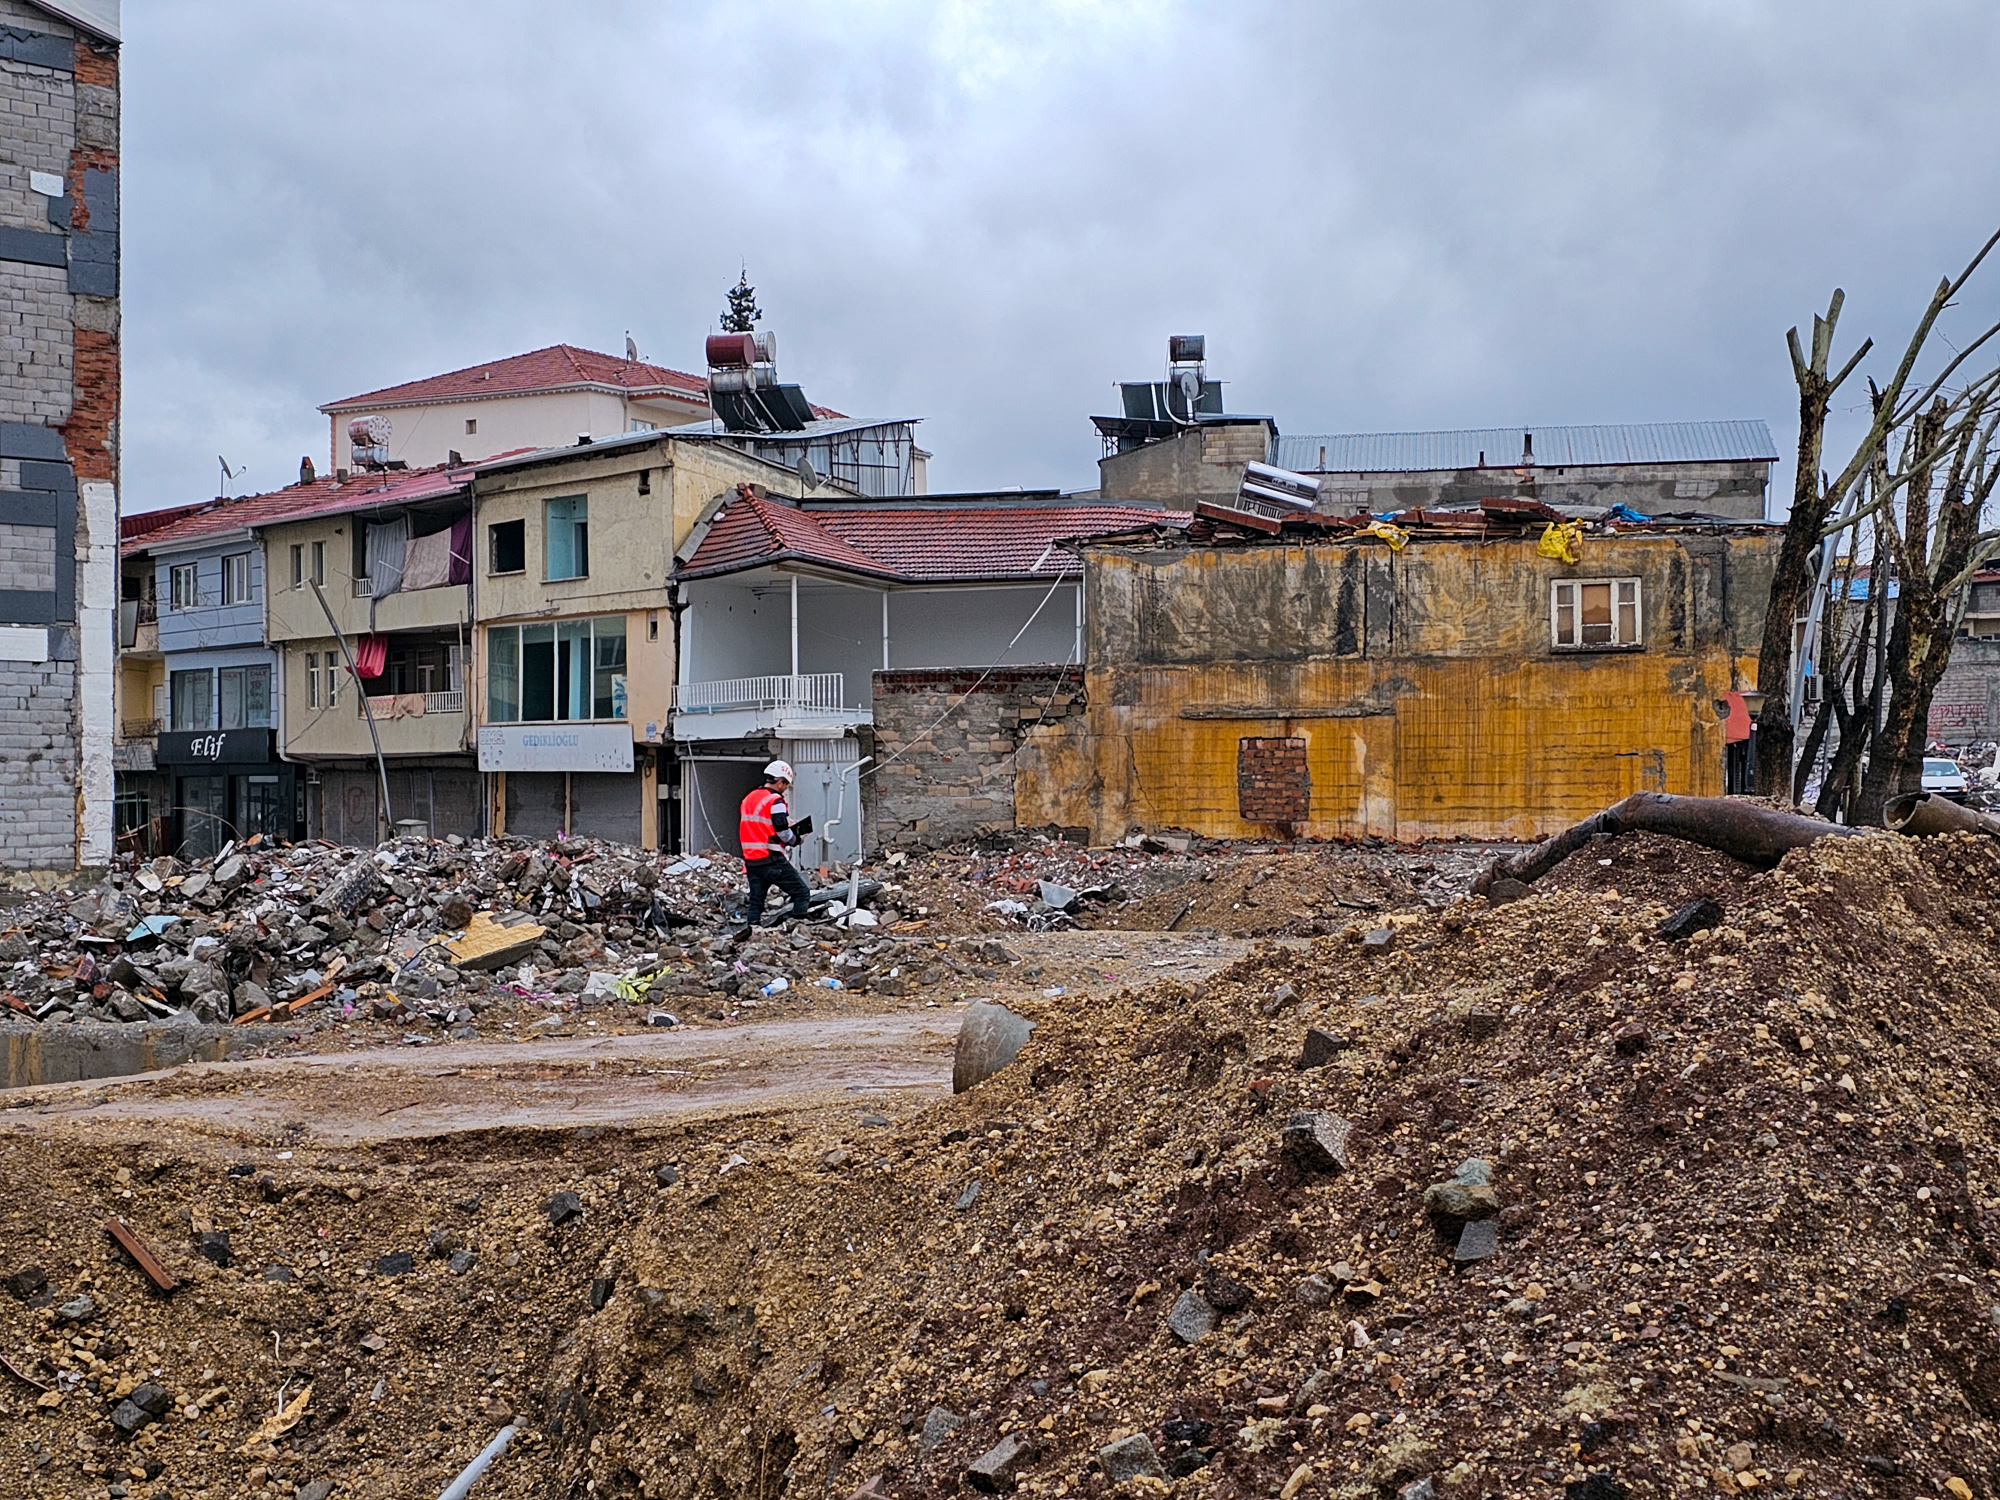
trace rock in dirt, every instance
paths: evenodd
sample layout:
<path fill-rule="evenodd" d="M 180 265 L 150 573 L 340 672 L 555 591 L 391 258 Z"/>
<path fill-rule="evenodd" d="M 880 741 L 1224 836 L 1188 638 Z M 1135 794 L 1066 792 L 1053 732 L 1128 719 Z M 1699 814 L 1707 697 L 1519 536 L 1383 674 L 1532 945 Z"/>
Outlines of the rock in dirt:
<path fill-rule="evenodd" d="M 943 1405 L 933 1405 L 926 1414 L 921 1431 L 918 1445 L 920 1453 L 927 1454 L 962 1424 L 964 1418 Z"/>
<path fill-rule="evenodd" d="M 953 1093 L 964 1093 L 1011 1063 L 1029 1038 L 1035 1024 L 1004 1006 L 988 1002 L 976 1002 L 970 1008 L 957 1036 L 953 1060 Z"/>
<path fill-rule="evenodd" d="M 1289 1116 L 1282 1132 L 1282 1146 L 1286 1154 L 1306 1170 L 1322 1172 L 1340 1172 L 1349 1166 L 1347 1143 L 1352 1127 L 1349 1121 L 1325 1111 L 1296 1111 Z"/>
<path fill-rule="evenodd" d="M 1167 1328 L 1183 1344 L 1192 1345 L 1213 1332 L 1216 1322 L 1216 1311 L 1198 1291 L 1190 1289 L 1182 1293 L 1174 1303 L 1166 1318 Z"/>
<path fill-rule="evenodd" d="M 1014 1433 L 1008 1435 L 969 1466 L 965 1475 L 966 1480 L 973 1488 L 985 1493 L 1009 1493 L 1015 1489 L 1019 1470 L 1034 1457 L 1033 1441 L 1023 1434 Z"/>
<path fill-rule="evenodd" d="M 1466 1222 L 1460 1231 L 1453 1258 L 1455 1263 L 1461 1266 L 1490 1258 L 1497 1253 L 1499 1226 L 1497 1219 L 1487 1218 Z"/>
<path fill-rule="evenodd" d="M 1451 1178 L 1426 1188 L 1423 1206 L 1441 1236 L 1456 1242 L 1463 1227 L 1471 1221 L 1489 1219 L 1499 1214 L 1498 1194 L 1491 1185 L 1491 1162 L 1473 1157 L 1461 1163 Z"/>
<path fill-rule="evenodd" d="M 1347 1037 L 1315 1027 L 1306 1033 L 1300 1056 L 1296 1066 L 1299 1071 L 1308 1071 L 1328 1065 L 1353 1044 Z"/>
<path fill-rule="evenodd" d="M 547 1200 L 546 1211 L 552 1225 L 560 1226 L 579 1216 L 583 1211 L 580 1198 L 573 1190 L 558 1190 Z"/>
<path fill-rule="evenodd" d="M 1150 1439 L 1144 1433 L 1136 1433 L 1101 1448 L 1096 1457 L 1108 1481 L 1115 1486 L 1134 1478 L 1141 1477 L 1164 1480 L 1166 1475 Z"/>
<path fill-rule="evenodd" d="M 47 1286 L 47 1273 L 39 1266 L 30 1266 L 10 1274 L 6 1281 L 7 1289 L 18 1299 L 26 1301 Z"/>
<path fill-rule="evenodd" d="M 1683 940 L 1693 937 L 1697 932 L 1713 929 L 1721 925 L 1725 918 L 1724 909 L 1713 899 L 1704 897 L 1688 903 L 1677 909 L 1661 922 L 1655 930 L 1658 936 L 1666 939 Z"/>
<path fill-rule="evenodd" d="M 375 1267 L 377 1273 L 384 1276 L 399 1276 L 409 1274 L 415 1269 L 415 1260 L 413 1254 L 407 1251 L 397 1251 L 384 1255 L 377 1260 Z"/>
<path fill-rule="evenodd" d="M 1335 1287 L 1320 1275 L 1309 1275 L 1298 1282 L 1294 1289 L 1294 1300 L 1301 1305 L 1311 1307 L 1324 1307 L 1330 1305 L 1335 1295 Z"/>

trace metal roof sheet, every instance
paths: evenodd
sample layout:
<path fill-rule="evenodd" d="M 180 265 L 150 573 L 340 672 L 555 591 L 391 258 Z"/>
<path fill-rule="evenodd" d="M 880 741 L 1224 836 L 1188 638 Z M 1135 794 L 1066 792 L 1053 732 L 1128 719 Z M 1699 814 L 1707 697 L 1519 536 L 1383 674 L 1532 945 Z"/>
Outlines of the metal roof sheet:
<path fill-rule="evenodd" d="M 1472 469 L 1484 464 L 1495 469 L 1519 466 L 1528 436 L 1533 435 L 1533 463 L 1538 467 L 1584 467 L 1600 465 L 1778 460 L 1779 455 L 1767 424 L 1761 419 L 1719 421 L 1460 430 L 1451 431 L 1280 436 L 1275 463 L 1281 468 L 1308 473 L 1436 472 Z"/>

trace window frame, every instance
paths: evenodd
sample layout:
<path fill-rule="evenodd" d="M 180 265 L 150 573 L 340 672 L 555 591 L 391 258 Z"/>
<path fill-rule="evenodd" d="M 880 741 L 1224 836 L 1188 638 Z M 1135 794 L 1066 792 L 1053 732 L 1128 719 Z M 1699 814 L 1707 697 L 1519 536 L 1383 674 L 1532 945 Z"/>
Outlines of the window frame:
<path fill-rule="evenodd" d="M 319 709 L 321 693 L 319 678 L 319 653 L 315 652 L 304 653 L 306 696 L 306 706 L 310 709 Z"/>
<path fill-rule="evenodd" d="M 488 526 L 488 577 L 507 577 L 525 575 L 527 571 L 526 561 L 527 553 L 525 530 L 526 526 L 525 517 L 511 520 L 490 522 Z M 519 528 L 519 551 L 520 565 L 515 568 L 503 569 L 499 567 L 498 547 L 499 535 L 506 528 Z"/>
<path fill-rule="evenodd" d="M 221 579 L 219 601 L 224 607 L 254 603 L 253 551 L 224 554 L 221 560 Z M 237 595 L 232 588 L 232 573 L 240 575 L 241 595 Z"/>
<path fill-rule="evenodd" d="M 486 627 L 486 723 L 624 723 L 630 720 L 630 621 L 625 613 Z M 548 682 L 530 689 L 528 645 L 533 644 L 548 649 Z M 553 713 L 548 717 L 527 717 L 523 709 L 531 696 L 538 702 L 547 701 Z M 589 680 L 579 683 L 574 675 L 580 659 Z M 528 642 L 524 636 L 530 631 L 549 636 L 546 641 Z M 569 648 L 570 681 L 564 682 L 565 648 Z M 564 708 L 584 704 L 589 712 L 579 715 Z M 576 627 L 587 628 L 576 652 Z M 613 710 L 608 715 L 597 712 L 601 704 Z M 614 653 L 606 649 L 614 639 L 619 643 Z M 502 701 L 501 694 L 511 694 L 511 702 Z"/>
<path fill-rule="evenodd" d="M 189 610 L 199 607 L 199 581 L 198 564 L 197 563 L 172 564 L 169 568 L 169 594 L 170 608 L 176 611 Z"/>
<path fill-rule="evenodd" d="M 326 583 L 326 543 L 322 540 L 316 540 L 311 543 L 311 581 L 323 587 Z"/>
<path fill-rule="evenodd" d="M 587 580 L 590 574 L 588 495 L 551 497 L 542 502 L 544 570 L 543 583 Z M 575 571 L 557 575 L 553 570 L 558 525 L 569 528 L 571 560 L 577 566 Z M 558 521 L 554 509 L 559 506 L 574 507 L 574 512 Z"/>
<path fill-rule="evenodd" d="M 171 730 L 178 732 L 209 732 L 215 729 L 219 706 L 213 668 L 194 668 L 169 671 L 168 676 L 169 702 L 168 724 Z M 203 723 L 183 722 L 194 716 L 182 714 L 183 695 L 182 688 L 184 683 L 191 688 L 198 680 L 202 685 Z"/>
<path fill-rule="evenodd" d="M 1550 585 L 1549 626 L 1552 652 L 1563 654 L 1632 651 L 1643 651 L 1645 644 L 1643 583 L 1637 576 L 1557 578 Z M 1605 641 L 1584 640 L 1584 588 L 1603 585 L 1609 589 L 1610 637 Z M 1564 640 L 1564 615 L 1568 616 L 1571 639 Z M 1629 638 L 1625 630 L 1628 613 L 1630 622 Z"/>
<path fill-rule="evenodd" d="M 305 543 L 292 543 L 289 552 L 291 578 L 290 587 L 296 591 L 305 587 Z"/>

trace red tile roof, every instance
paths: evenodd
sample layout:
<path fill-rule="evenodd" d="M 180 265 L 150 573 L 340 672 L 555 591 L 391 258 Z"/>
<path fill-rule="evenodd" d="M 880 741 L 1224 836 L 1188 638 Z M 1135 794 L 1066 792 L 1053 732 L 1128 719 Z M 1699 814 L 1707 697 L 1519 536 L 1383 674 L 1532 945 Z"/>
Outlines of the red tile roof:
<path fill-rule="evenodd" d="M 664 397 L 707 407 L 706 382 L 702 376 L 567 345 L 559 345 L 327 403 L 318 409 L 325 413 L 370 407 L 571 389 L 590 386 L 620 389 L 629 395 Z"/>
<path fill-rule="evenodd" d="M 431 499 L 466 489 L 472 476 L 470 469 L 439 466 L 428 469 L 361 474 L 343 481 L 330 477 L 264 494 L 216 500 L 199 507 L 181 507 L 179 517 L 142 534 L 124 536 L 123 550 L 128 553 L 149 551 L 251 527 Z"/>
<path fill-rule="evenodd" d="M 1075 558 L 1053 547 L 1058 541 L 1158 524 L 1186 525 L 1190 514 L 1147 507 L 1084 503 L 912 505 L 903 501 L 877 506 L 857 502 L 808 511 L 775 499 L 732 499 L 718 515 L 691 559 L 677 571 L 684 577 L 714 576 L 785 561 L 802 561 L 901 583 L 958 582 L 1000 578 L 1055 577 L 1076 570 Z"/>

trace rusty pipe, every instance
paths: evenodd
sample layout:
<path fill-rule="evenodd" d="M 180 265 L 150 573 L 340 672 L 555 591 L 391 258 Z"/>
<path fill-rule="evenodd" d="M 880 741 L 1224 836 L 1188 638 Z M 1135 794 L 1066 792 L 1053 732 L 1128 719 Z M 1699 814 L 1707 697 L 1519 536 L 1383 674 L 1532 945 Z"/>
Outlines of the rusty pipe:
<path fill-rule="evenodd" d="M 2000 817 L 1964 806 L 1936 794 L 1922 791 L 1901 795 L 1889 800 L 1884 806 L 1884 826 L 1906 836 L 1925 837 L 1957 832 L 1979 833 L 2000 837 Z"/>

